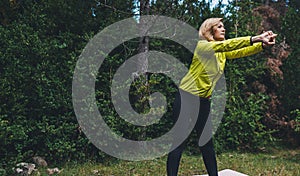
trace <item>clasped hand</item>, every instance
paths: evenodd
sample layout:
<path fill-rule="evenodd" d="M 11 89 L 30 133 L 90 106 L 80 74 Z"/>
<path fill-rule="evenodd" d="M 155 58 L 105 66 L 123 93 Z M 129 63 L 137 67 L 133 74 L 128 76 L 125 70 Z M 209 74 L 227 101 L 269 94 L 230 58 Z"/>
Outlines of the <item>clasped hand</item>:
<path fill-rule="evenodd" d="M 275 39 L 276 41 L 277 34 L 275 34 L 271 31 L 265 31 L 267 32 L 263 32 L 260 36 L 261 36 L 262 43 L 265 45 L 269 46 L 270 45 L 274 45 L 275 43 Z"/>
<path fill-rule="evenodd" d="M 263 32 L 262 34 L 252 37 L 252 42 L 254 43 L 258 42 L 262 42 L 264 46 L 271 46 L 275 44 L 276 40 L 277 34 L 275 34 L 271 31 L 265 31 L 267 32 Z"/>

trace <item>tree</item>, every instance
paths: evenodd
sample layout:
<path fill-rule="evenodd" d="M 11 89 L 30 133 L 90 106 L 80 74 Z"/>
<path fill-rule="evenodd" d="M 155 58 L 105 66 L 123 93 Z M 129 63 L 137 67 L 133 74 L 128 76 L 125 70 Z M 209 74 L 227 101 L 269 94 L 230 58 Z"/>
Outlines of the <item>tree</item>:
<path fill-rule="evenodd" d="M 100 6 L 101 10 L 96 11 L 93 17 L 91 8 L 98 5 L 93 1 L 40 1 L 24 0 L 22 1 L 1 1 L 2 12 L 0 29 L 1 33 L 1 46 L 0 72 L 1 76 L 0 81 L 0 100 L 1 104 L 0 113 L 0 127 L 1 152 L 0 167 L 6 169 L 9 175 L 11 171 L 11 166 L 22 161 L 31 161 L 31 156 L 38 155 L 45 157 L 50 163 L 57 162 L 62 162 L 72 158 L 81 158 L 87 156 L 94 155 L 96 159 L 103 159 L 104 155 L 88 142 L 78 125 L 72 106 L 72 75 L 77 60 L 85 45 L 94 34 L 108 25 L 123 18 L 131 17 L 132 1 L 109 2 L 109 6 L 119 5 L 120 10 L 129 13 L 121 16 L 119 12 L 107 13 L 112 10 L 105 6 Z M 12 6 L 7 2 L 17 2 L 17 6 Z"/>

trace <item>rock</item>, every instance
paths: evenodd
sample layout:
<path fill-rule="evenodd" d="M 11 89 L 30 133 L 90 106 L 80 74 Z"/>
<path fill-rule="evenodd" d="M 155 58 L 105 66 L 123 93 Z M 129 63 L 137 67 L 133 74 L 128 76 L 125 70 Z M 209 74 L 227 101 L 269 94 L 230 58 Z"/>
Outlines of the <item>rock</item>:
<path fill-rule="evenodd" d="M 49 168 L 47 169 L 47 173 L 50 175 L 57 174 L 55 173 L 59 174 L 62 170 L 60 170 L 57 168 L 51 168 L 53 169 Z"/>
<path fill-rule="evenodd" d="M 14 171 L 19 175 L 31 175 L 33 171 L 35 171 L 38 169 L 35 169 L 35 164 L 22 162 L 20 164 L 19 162 L 16 166 L 18 167 L 13 169 L 15 170 Z"/>
<path fill-rule="evenodd" d="M 20 173 L 24 172 L 24 170 L 20 168 L 17 168 L 15 169 L 16 173 L 20 174 Z"/>
<path fill-rule="evenodd" d="M 43 167 L 47 167 L 48 164 L 47 163 L 42 157 L 37 156 L 33 157 L 33 159 L 34 163 L 38 165 L 39 166 Z"/>

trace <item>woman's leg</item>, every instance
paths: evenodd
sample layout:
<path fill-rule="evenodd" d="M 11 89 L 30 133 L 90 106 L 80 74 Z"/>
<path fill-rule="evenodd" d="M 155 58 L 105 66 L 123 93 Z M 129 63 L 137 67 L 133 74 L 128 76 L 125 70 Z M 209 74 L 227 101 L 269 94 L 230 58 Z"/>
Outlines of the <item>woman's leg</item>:
<path fill-rule="evenodd" d="M 205 166 L 209 176 L 216 176 L 218 175 L 216 158 L 213 144 L 212 139 L 212 137 L 205 145 L 201 146 L 200 147 L 200 148 Z M 212 124 L 211 119 L 208 119 L 210 111 L 210 101 L 207 99 L 202 99 L 201 97 L 200 102 L 200 110 L 197 123 L 196 122 L 196 126 L 195 126 L 198 138 L 199 140 L 204 128 L 204 127 L 206 123 L 210 123 L 209 126 L 212 127 L 211 122 Z M 208 129 L 210 130 L 210 133 L 212 133 L 212 129 Z"/>
<path fill-rule="evenodd" d="M 201 112 L 204 110 L 201 110 L 202 106 L 201 101 L 199 105 L 200 98 L 196 96 L 191 94 L 184 91 L 180 91 L 180 94 L 179 91 L 176 95 L 175 100 L 173 104 L 173 113 L 172 117 L 175 123 L 176 123 L 180 113 L 183 115 L 186 122 L 183 122 L 182 126 L 190 125 L 188 123 L 191 119 L 192 121 L 192 117 L 194 117 L 197 119 L 194 119 L 197 126 L 196 120 L 199 121 L 199 117 L 198 110 L 200 104 L 200 108 L 199 112 Z M 185 148 L 185 147 L 188 140 L 187 138 L 184 142 L 169 153 L 167 161 L 167 172 L 168 176 L 177 176 L 179 166 L 182 153 Z M 174 136 L 175 138 L 178 136 Z M 209 109 L 208 112 L 209 114 Z"/>
<path fill-rule="evenodd" d="M 183 142 L 183 143 L 168 154 L 167 163 L 167 175 L 170 176 L 177 176 L 179 166 L 182 153 L 185 147 L 185 142 Z M 173 120 L 175 124 L 179 116 L 181 105 L 181 99 L 179 91 L 178 93 L 177 91 L 173 105 L 172 121 Z"/>
<path fill-rule="evenodd" d="M 186 141 L 184 142 L 179 146 L 168 154 L 167 163 L 167 176 L 177 176 L 179 166 L 181 157 L 186 144 Z"/>
<path fill-rule="evenodd" d="M 214 149 L 212 139 L 210 139 L 208 143 L 207 143 L 203 146 L 200 147 L 200 148 L 202 155 L 205 166 L 207 171 L 209 175 L 210 176 L 216 176 L 218 175 L 217 166 L 216 158 Z"/>

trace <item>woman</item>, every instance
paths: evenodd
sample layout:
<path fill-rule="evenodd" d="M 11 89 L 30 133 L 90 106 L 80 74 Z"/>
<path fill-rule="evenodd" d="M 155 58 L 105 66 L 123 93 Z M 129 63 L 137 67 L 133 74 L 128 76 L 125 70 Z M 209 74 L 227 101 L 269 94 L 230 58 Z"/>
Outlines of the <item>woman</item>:
<path fill-rule="evenodd" d="M 249 56 L 262 51 L 264 46 L 270 46 L 275 44 L 275 39 L 277 35 L 271 31 L 265 32 L 260 35 L 235 38 L 233 39 L 225 40 L 225 29 L 221 18 L 209 18 L 203 22 L 199 30 L 200 39 L 206 39 L 198 41 L 188 73 L 183 78 L 179 86 L 179 91 L 176 96 L 173 106 L 173 118 L 175 122 L 183 111 L 186 118 L 188 118 L 196 113 L 189 113 L 193 110 L 199 108 L 199 112 L 197 114 L 197 121 L 194 128 L 198 137 L 200 137 L 208 117 L 210 110 L 210 101 L 209 99 L 217 82 L 223 73 L 225 65 L 226 59 L 231 59 Z M 211 137 L 208 142 L 200 148 L 207 171 L 210 176 L 218 176 L 216 158 Z M 185 140 L 182 144 L 169 153 L 167 161 L 167 172 L 168 176 L 177 176 L 181 155 L 185 147 L 186 142 Z M 195 106 L 197 106 L 194 100 L 198 101 L 198 105 L 200 102 L 200 108 Z"/>

